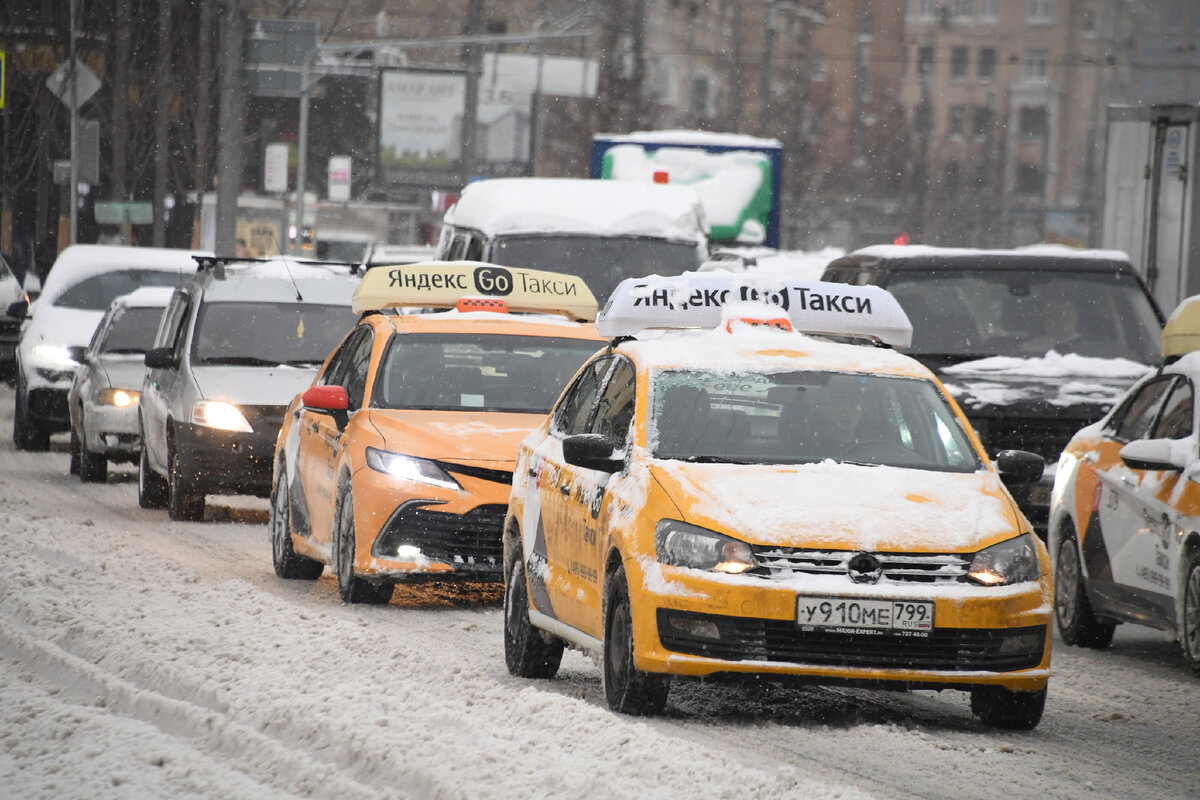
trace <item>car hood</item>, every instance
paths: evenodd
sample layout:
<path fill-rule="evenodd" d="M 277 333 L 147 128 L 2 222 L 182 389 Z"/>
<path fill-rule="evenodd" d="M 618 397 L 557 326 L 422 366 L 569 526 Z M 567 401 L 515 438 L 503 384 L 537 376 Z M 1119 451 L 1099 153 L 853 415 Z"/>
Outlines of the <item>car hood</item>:
<path fill-rule="evenodd" d="M 33 314 L 23 329 L 21 335 L 21 344 L 23 349 L 28 350 L 37 344 L 44 342 L 61 346 L 88 345 L 98 325 L 103 318 L 104 312 L 61 307 L 36 303 Z"/>
<path fill-rule="evenodd" d="M 650 473 L 688 522 L 724 532 L 754 544 L 840 550 L 866 550 L 886 552 L 973 552 L 1028 529 L 994 472 L 982 469 L 971 473 L 950 473 L 879 466 L 869 467 L 828 462 L 800 465 L 699 464 L 665 460 L 654 462 Z"/>
<path fill-rule="evenodd" d="M 192 374 L 201 396 L 207 399 L 217 399 L 248 406 L 287 406 L 295 396 L 309 387 L 317 371 L 317 367 L 297 367 L 282 365 L 274 367 L 220 366 L 193 367 Z"/>
<path fill-rule="evenodd" d="M 106 355 L 100 358 L 96 371 L 98 379 L 103 380 L 108 387 L 141 390 L 145 371 L 144 354 L 120 354 L 118 355 Z"/>
<path fill-rule="evenodd" d="M 1092 418 L 1112 407 L 1135 381 L 1147 373 L 1152 367 L 1131 360 L 1095 358 L 1071 354 L 1061 355 L 1053 351 L 1042 357 L 1028 358 L 994 356 L 950 365 L 929 364 L 967 414 L 992 410 L 1013 412 L 1039 405 L 1046 415 L 1068 416 L 1072 409 L 1086 409 L 1085 417 Z"/>
<path fill-rule="evenodd" d="M 459 463 L 510 469 L 515 462 L 520 442 L 546 419 L 544 415 L 488 412 L 458 412 L 419 410 L 389 410 L 371 409 L 370 419 L 390 449 L 410 455 Z"/>

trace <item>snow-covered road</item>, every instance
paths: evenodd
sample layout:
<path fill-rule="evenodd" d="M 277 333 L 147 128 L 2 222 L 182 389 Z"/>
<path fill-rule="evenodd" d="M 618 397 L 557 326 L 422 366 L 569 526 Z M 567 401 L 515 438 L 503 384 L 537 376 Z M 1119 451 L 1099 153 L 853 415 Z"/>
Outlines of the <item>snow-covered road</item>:
<path fill-rule="evenodd" d="M 390 607 L 343 606 L 330 576 L 313 583 L 280 581 L 272 572 L 264 500 L 215 498 L 203 523 L 173 523 L 164 512 L 138 509 L 134 470 L 117 466 L 105 485 L 82 484 L 67 472 L 66 438 L 55 437 L 52 453 L 15 453 L 10 438 L 13 391 L 5 385 L 0 393 L 0 796 L 18 798 L 652 798 L 1195 798 L 1200 792 L 1200 683 L 1185 671 L 1176 646 L 1158 632 L 1123 626 L 1111 650 L 1097 654 L 1057 644 L 1045 718 L 1033 733 L 995 733 L 974 720 L 962 692 L 883 693 L 823 688 L 746 690 L 677 683 L 664 717 L 648 720 L 613 715 L 603 704 L 598 670 L 589 658 L 568 652 L 558 679 L 547 682 L 514 679 L 504 669 L 498 589 L 438 587 L 398 591 Z"/>

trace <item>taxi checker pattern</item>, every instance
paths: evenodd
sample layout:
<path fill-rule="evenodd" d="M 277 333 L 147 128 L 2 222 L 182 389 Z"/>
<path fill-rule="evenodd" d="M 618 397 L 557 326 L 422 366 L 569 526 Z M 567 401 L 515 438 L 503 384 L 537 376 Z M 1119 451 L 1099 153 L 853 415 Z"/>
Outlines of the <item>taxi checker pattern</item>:
<path fill-rule="evenodd" d="M 369 269 L 355 293 L 351 307 L 363 316 L 322 367 L 311 387 L 292 402 L 277 441 L 270 516 L 275 571 L 281 578 L 314 579 L 328 563 L 336 574 L 340 597 L 350 603 L 386 603 L 398 581 L 501 579 L 501 534 L 518 442 L 540 423 L 561 389 L 587 357 L 603 345 L 593 325 L 597 302 L 580 279 L 570 276 L 467 262 L 445 262 Z"/>
<path fill-rule="evenodd" d="M 1162 334 L 1165 364 L 1142 378 L 1103 420 L 1079 430 L 1065 449 L 1056 474 L 1051 504 L 1050 544 L 1055 563 L 1055 609 L 1061 638 L 1069 644 L 1100 649 L 1109 646 L 1117 623 L 1130 622 L 1162 629 L 1177 637 L 1187 668 L 1200 677 L 1200 488 L 1195 481 L 1200 468 L 1197 452 L 1195 384 L 1200 375 L 1200 297 L 1186 299 L 1169 319 Z"/>
<path fill-rule="evenodd" d="M 672 678 L 792 678 L 872 687 L 953 688 L 970 691 L 972 711 L 991 726 L 1027 730 L 1041 720 L 1049 674 L 1050 567 L 1048 555 L 1005 487 L 1040 478 L 1044 461 L 1037 455 L 1008 450 L 991 463 L 959 409 L 926 367 L 885 347 L 845 343 L 844 336 L 892 347 L 908 345 L 912 327 L 895 301 L 881 289 L 704 273 L 669 279 L 632 279 L 618 286 L 597 323 L 611 345 L 584 365 L 546 420 L 520 447 L 505 526 L 505 657 L 510 672 L 521 677 L 554 677 L 566 644 L 598 653 L 605 699 L 614 710 L 640 715 L 662 710 Z"/>

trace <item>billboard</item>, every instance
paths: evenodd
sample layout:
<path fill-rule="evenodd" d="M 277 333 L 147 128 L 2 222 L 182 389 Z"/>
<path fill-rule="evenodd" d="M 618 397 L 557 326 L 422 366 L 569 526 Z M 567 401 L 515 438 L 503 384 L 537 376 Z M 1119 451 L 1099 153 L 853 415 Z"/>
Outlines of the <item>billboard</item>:
<path fill-rule="evenodd" d="M 382 70 L 380 78 L 378 173 L 381 180 L 390 183 L 434 185 L 458 185 L 461 181 L 461 129 L 466 93 L 466 73 L 459 71 L 396 68 Z"/>

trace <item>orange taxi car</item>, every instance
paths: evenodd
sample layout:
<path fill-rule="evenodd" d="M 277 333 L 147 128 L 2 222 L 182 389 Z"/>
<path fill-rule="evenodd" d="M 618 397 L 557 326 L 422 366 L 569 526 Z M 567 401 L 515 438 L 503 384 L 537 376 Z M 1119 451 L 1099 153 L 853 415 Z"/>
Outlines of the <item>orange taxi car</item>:
<path fill-rule="evenodd" d="M 580 278 L 465 261 L 375 268 L 366 273 L 352 300 L 360 321 L 325 362 L 311 387 L 291 403 L 277 441 L 270 510 L 274 571 L 282 578 L 315 579 L 328 563 L 336 574 L 339 596 L 348 603 L 387 603 L 397 582 L 429 580 L 497 580 L 502 576 L 501 533 L 519 441 L 538 425 L 578 367 L 602 345 L 595 327 L 596 300 Z"/>
<path fill-rule="evenodd" d="M 599 316 L 598 327 L 613 342 L 584 365 L 547 419 L 521 446 L 505 526 L 505 658 L 511 674 L 545 678 L 555 676 L 566 643 L 598 654 L 604 698 L 615 711 L 647 715 L 663 710 L 672 678 L 789 679 L 881 688 L 957 689 L 970 692 L 972 711 L 986 724 L 1005 729 L 1032 729 L 1042 718 L 1050 667 L 1051 576 L 1047 552 L 1005 487 L 1040 479 L 1044 460 L 1031 452 L 1003 451 L 992 464 L 958 407 L 926 366 L 880 345 L 907 346 L 912 326 L 894 299 L 883 289 L 714 272 L 624 281 Z"/>

